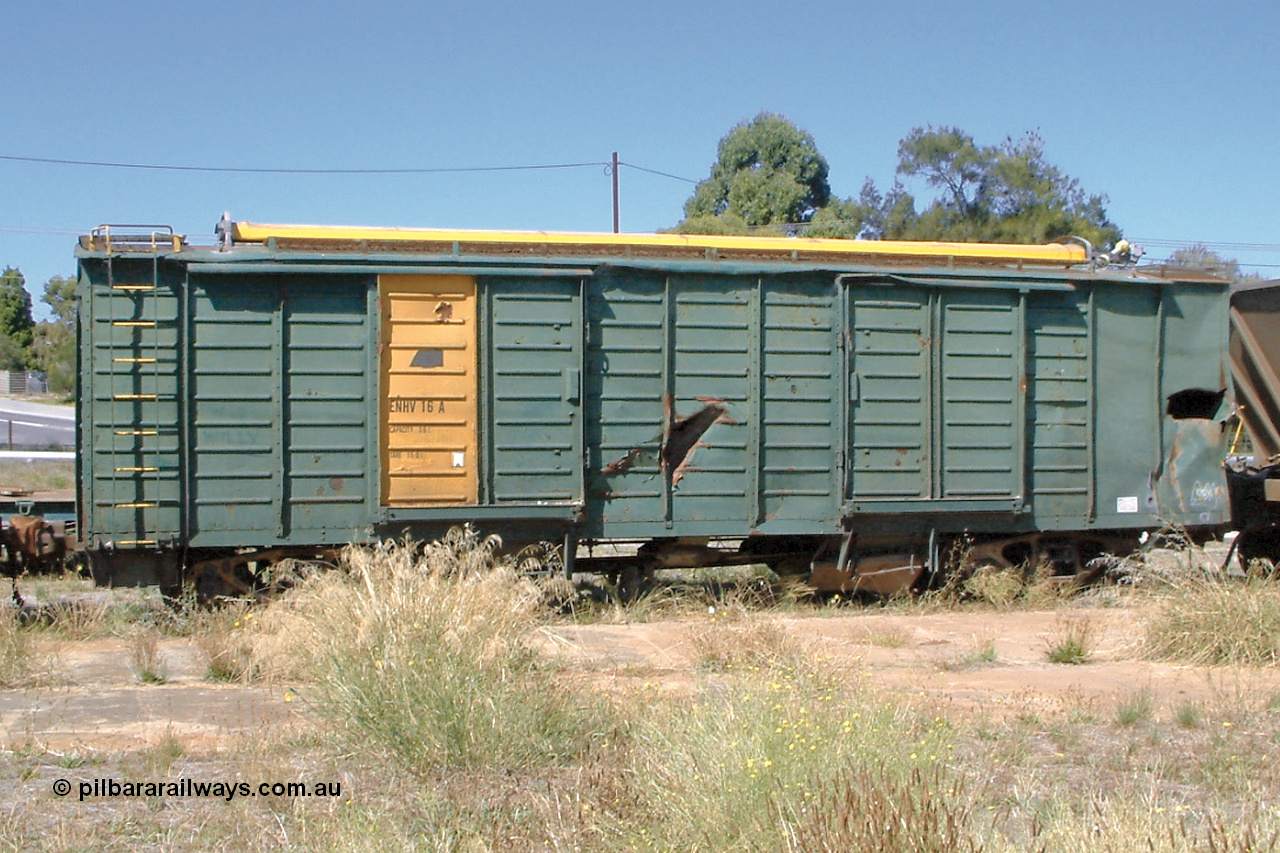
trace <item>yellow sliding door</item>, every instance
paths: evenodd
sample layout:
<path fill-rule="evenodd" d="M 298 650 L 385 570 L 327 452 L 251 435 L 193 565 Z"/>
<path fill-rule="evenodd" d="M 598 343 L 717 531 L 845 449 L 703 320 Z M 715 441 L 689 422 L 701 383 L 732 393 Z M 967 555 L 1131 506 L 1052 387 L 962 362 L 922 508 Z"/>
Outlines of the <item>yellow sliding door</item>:
<path fill-rule="evenodd" d="M 378 278 L 381 319 L 380 366 L 381 375 L 382 501 L 385 506 L 438 506 L 475 504 L 478 500 L 477 399 L 478 394 L 476 284 L 474 277 L 451 275 L 386 275 Z"/>

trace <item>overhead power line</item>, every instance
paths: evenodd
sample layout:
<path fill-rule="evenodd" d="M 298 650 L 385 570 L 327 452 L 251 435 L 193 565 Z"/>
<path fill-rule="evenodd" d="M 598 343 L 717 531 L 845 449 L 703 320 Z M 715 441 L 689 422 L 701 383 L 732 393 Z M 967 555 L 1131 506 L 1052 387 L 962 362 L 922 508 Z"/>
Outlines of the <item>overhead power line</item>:
<path fill-rule="evenodd" d="M 4 161 L 52 165 L 159 171 L 234 174 L 329 175 L 378 175 L 445 174 L 559 170 L 593 167 L 612 168 L 612 161 L 595 161 L 543 164 L 524 164 L 466 167 L 347 168 L 309 168 L 243 167 L 139 163 L 34 157 L 13 155 L 0 155 L 0 159 Z M 697 184 L 696 180 L 621 161 L 617 165 L 680 181 Z"/>
<path fill-rule="evenodd" d="M 0 155 L 0 160 L 45 164 L 162 171 L 202 172 L 248 174 L 280 174 L 333 175 L 365 174 L 369 175 L 388 174 L 419 174 L 518 171 L 564 169 L 609 166 L 606 161 L 572 163 L 443 168 L 265 168 L 133 163 L 129 163 Z"/>
<path fill-rule="evenodd" d="M 638 170 L 639 171 L 680 181 L 692 184 L 698 184 L 698 180 L 684 177 L 624 162 L 620 162 L 619 165 Z"/>
<path fill-rule="evenodd" d="M 1145 246 L 1153 246 L 1165 248 L 1187 248 L 1198 245 L 1211 249 L 1219 248 L 1236 251 L 1261 251 L 1265 252 L 1280 251 L 1280 243 L 1257 243 L 1184 239 L 1132 237 L 1129 242 L 1139 243 Z"/>
<path fill-rule="evenodd" d="M 0 161 L 46 165 L 172 172 L 259 175 L 266 174 L 289 175 L 392 175 L 488 173 L 559 170 L 600 167 L 612 177 L 614 232 L 619 231 L 619 190 L 618 173 L 622 167 L 690 184 L 698 184 L 696 180 L 634 164 L 621 161 L 615 151 L 610 160 L 543 164 L 521 164 L 465 167 L 344 168 L 311 168 L 245 167 L 127 162 L 22 156 L 10 154 L 0 154 Z M 0 226 L 0 233 L 53 233 L 46 230 L 29 229 L 23 226 Z"/>
<path fill-rule="evenodd" d="M 33 226 L 14 225 L 0 224 L 0 233 L 6 233 L 40 235 L 46 236 L 50 235 L 63 236 L 79 236 L 83 231 L 67 228 L 45 228 Z"/>

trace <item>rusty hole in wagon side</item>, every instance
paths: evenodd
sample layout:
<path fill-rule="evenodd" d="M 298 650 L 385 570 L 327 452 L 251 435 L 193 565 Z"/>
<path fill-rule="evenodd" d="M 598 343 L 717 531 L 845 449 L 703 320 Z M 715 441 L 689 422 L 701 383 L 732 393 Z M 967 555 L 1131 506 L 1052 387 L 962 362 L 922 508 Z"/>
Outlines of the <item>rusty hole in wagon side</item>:
<path fill-rule="evenodd" d="M 1167 398 L 1166 414 L 1174 420 L 1199 419 L 1212 419 L 1216 414 L 1225 396 L 1225 389 L 1217 391 L 1193 388 L 1176 392 Z"/>
<path fill-rule="evenodd" d="M 672 485 L 678 483 L 682 476 L 694 450 L 700 443 L 701 438 L 714 423 L 725 421 L 727 408 L 723 401 L 710 401 L 700 410 L 689 416 L 672 420 L 662 452 L 663 470 L 670 473 Z"/>
<path fill-rule="evenodd" d="M 633 448 L 620 458 L 604 466 L 602 473 L 606 476 L 618 475 L 627 473 L 633 466 L 640 457 L 643 451 L 642 448 Z"/>

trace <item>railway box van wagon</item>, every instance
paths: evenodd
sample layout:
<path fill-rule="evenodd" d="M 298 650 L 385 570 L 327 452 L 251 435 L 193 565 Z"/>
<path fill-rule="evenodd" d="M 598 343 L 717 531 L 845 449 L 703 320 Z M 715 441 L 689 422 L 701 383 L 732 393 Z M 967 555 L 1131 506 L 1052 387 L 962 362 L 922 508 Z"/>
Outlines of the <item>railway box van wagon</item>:
<path fill-rule="evenodd" d="M 79 240 L 78 533 L 96 579 L 111 584 L 197 582 L 234 589 L 255 565 L 381 537 L 433 537 L 464 521 L 514 540 L 562 545 L 566 570 L 630 571 L 751 561 L 799 567 L 832 588 L 891 586 L 937 565 L 949 543 L 966 534 L 994 565 L 1046 559 L 1064 573 L 1082 573 L 1093 558 L 1165 523 L 1212 527 L 1228 520 L 1222 468 L 1227 397 L 1228 283 L 1181 269 L 1098 269 L 1085 245 L 1015 246 L 800 239 L 276 226 L 223 221 L 219 243 L 201 248 L 164 228 L 104 227 Z M 605 552 L 597 544 L 622 541 L 636 547 Z"/>

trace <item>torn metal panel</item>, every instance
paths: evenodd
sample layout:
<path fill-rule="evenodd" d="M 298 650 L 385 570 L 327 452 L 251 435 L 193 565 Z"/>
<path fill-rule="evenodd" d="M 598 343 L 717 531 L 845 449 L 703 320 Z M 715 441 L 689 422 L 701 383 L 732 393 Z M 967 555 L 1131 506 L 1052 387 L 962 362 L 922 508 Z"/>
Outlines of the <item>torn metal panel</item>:
<path fill-rule="evenodd" d="M 631 449 L 622 456 L 603 466 L 601 473 L 604 477 L 626 474 L 648 455 L 655 455 L 664 478 L 674 486 L 689 469 L 689 463 L 696 448 L 709 446 L 700 439 L 716 423 L 736 424 L 737 420 L 730 416 L 726 404 L 722 401 L 708 399 L 700 410 L 688 416 L 676 415 L 670 399 L 664 400 L 665 428 L 662 434 Z"/>
<path fill-rule="evenodd" d="M 644 452 L 642 448 L 634 448 L 623 456 L 604 466 L 601 473 L 605 476 L 610 476 L 628 473 L 636 462 L 640 458 Z"/>
<path fill-rule="evenodd" d="M 1226 482 L 1219 463 L 1225 452 L 1224 425 L 1216 420 L 1191 418 L 1174 421 L 1174 431 L 1163 466 L 1163 473 L 1156 482 L 1156 493 L 1160 517 L 1188 519 L 1191 523 L 1214 524 L 1223 520 L 1228 507 Z"/>
<path fill-rule="evenodd" d="M 700 446 L 707 446 L 701 439 L 714 423 L 737 423 L 726 415 L 726 407 L 723 401 L 706 402 L 702 409 L 686 417 L 675 416 L 669 423 L 662 453 L 663 469 L 674 487 L 687 472 L 694 450 Z M 668 404 L 667 412 L 673 411 Z"/>

